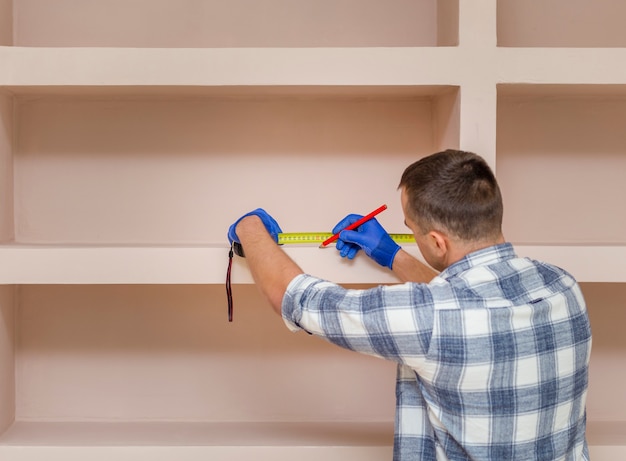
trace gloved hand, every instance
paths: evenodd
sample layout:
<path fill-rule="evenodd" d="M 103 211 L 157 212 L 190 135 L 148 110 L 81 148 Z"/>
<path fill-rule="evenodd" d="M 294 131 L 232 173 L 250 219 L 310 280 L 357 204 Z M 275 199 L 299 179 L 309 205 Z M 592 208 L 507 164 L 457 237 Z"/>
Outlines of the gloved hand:
<path fill-rule="evenodd" d="M 392 240 L 390 236 L 374 217 L 354 230 L 342 230 L 362 217 L 361 215 L 355 214 L 350 214 L 338 223 L 332 231 L 334 234 L 341 231 L 336 247 L 340 251 L 340 255 L 349 259 L 353 259 L 361 248 L 366 254 L 379 264 L 383 266 L 391 269 L 396 253 L 400 250 L 400 246 Z"/>
<path fill-rule="evenodd" d="M 242 216 L 233 224 L 229 227 L 228 236 L 229 242 L 232 246 L 233 242 L 240 244 L 236 231 L 237 224 L 244 218 L 248 216 L 255 215 L 260 218 L 268 232 L 277 243 L 278 239 L 278 234 L 283 232 L 276 220 L 260 207 Z"/>

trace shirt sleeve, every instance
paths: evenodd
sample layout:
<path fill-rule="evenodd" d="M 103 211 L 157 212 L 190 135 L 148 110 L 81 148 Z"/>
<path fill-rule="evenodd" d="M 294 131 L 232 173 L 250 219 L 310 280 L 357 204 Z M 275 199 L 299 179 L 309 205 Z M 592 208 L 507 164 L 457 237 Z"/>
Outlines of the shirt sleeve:
<path fill-rule="evenodd" d="M 346 289 L 336 284 L 308 275 L 303 274 L 294 278 L 289 285 L 282 302 L 282 316 L 288 328 L 293 331 L 303 330 L 309 333 L 323 338 L 341 347 L 366 354 L 385 358 L 401 363 L 410 363 L 424 358 L 427 353 L 432 333 L 433 317 L 432 298 L 426 285 L 413 283 L 385 286 L 379 286 L 364 290 Z"/>

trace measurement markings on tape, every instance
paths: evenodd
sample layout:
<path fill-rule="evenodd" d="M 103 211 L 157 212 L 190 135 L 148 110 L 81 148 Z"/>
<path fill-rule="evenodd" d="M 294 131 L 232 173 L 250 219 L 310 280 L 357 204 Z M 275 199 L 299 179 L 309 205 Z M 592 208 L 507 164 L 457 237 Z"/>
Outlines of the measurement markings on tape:
<path fill-rule="evenodd" d="M 296 233 L 278 233 L 278 244 L 319 244 L 330 238 L 333 234 L 329 233 L 301 232 Z M 393 233 L 389 236 L 398 244 L 410 243 L 414 243 L 415 241 L 413 234 L 403 234 Z"/>

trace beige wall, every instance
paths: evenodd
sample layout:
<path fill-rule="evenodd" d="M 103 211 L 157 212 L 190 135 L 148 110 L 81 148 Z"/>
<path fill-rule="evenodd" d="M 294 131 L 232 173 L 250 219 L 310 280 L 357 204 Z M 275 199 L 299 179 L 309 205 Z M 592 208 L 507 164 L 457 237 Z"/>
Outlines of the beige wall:
<path fill-rule="evenodd" d="M 376 0 L 228 0 L 137 0 L 130 2 L 126 0 L 55 0 L 15 0 L 16 44 L 22 46 L 110 46 L 133 47 L 296 47 L 325 46 L 433 46 L 437 44 L 437 0 L 395 0 L 391 2 Z M 419 17 L 419 28 L 414 19 Z"/>
<path fill-rule="evenodd" d="M 397 184 L 405 167 L 435 148 L 431 98 L 388 97 L 378 98 L 328 98 L 304 97 L 252 98 L 126 99 L 106 100 L 41 98 L 19 104 L 17 120 L 19 152 L 15 159 L 16 240 L 23 243 L 223 243 L 226 239 L 225 231 L 242 210 L 254 209 L 261 205 L 274 214 L 285 232 L 330 231 L 341 216 L 358 209 L 365 213 L 385 202 L 390 208 L 379 218 L 393 232 L 405 232 Z M 358 195 L 346 191 L 355 189 L 363 191 Z"/>
<path fill-rule="evenodd" d="M 510 241 L 540 244 L 625 244 L 626 240 L 626 213 L 616 211 L 623 209 L 623 199 L 626 195 L 626 184 L 623 179 L 626 168 L 626 139 L 623 122 L 626 118 L 626 96 L 622 91 L 590 98 L 573 95 L 550 97 L 501 98 L 498 108 L 498 154 L 497 173 L 501 185 L 505 206 L 504 228 L 506 236 Z"/>
<path fill-rule="evenodd" d="M 349 352 L 303 333 L 293 334 L 286 329 L 281 318 L 274 314 L 254 286 L 234 286 L 234 323 L 228 323 L 223 286 L 214 285 L 92 286 L 35 285 L 21 287 L 18 324 L 17 417 L 22 420 L 128 420 L 253 422 L 308 421 L 392 421 L 394 412 L 395 365 L 390 362 Z"/>
<path fill-rule="evenodd" d="M 535 47 L 626 47 L 626 29 L 623 24 L 626 13 L 626 3 L 622 0 L 516 0 L 497 0 L 498 28 L 498 45 L 503 46 Z"/>

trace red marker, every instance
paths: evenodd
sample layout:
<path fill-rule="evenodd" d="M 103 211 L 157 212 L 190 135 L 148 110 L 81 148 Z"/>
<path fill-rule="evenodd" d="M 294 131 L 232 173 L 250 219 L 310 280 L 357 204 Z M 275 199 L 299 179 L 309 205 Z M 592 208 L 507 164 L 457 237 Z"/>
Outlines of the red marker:
<path fill-rule="evenodd" d="M 370 220 L 383 211 L 387 209 L 387 205 L 383 205 L 378 208 L 370 213 L 364 216 L 352 224 L 341 230 L 353 230 L 366 222 Z M 320 246 L 320 248 L 323 248 L 335 241 L 339 238 L 340 231 L 329 238 L 323 242 Z"/>

